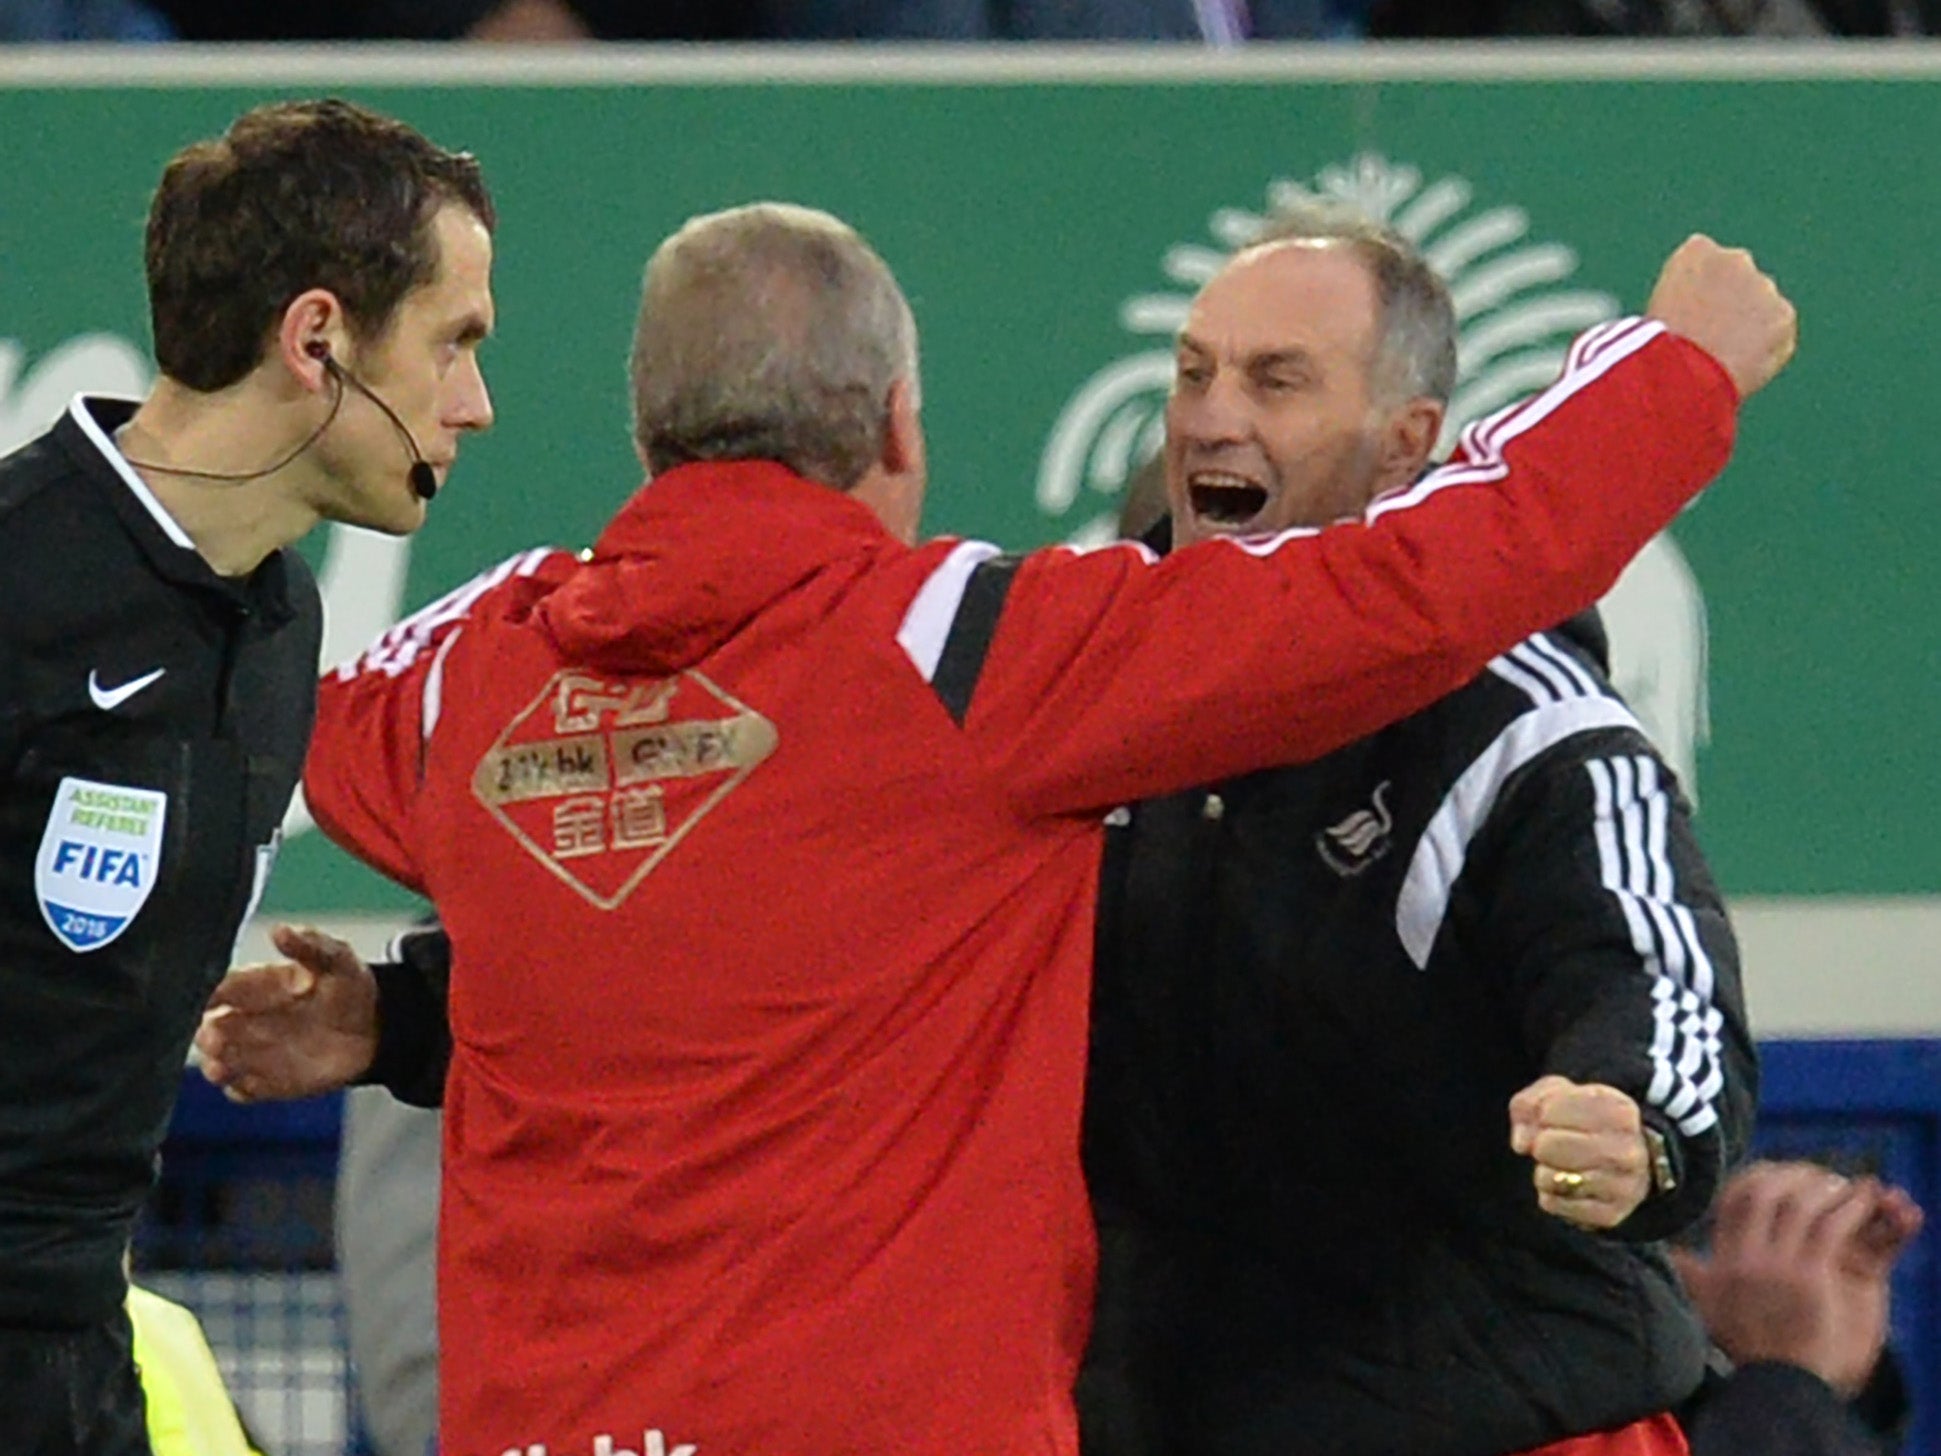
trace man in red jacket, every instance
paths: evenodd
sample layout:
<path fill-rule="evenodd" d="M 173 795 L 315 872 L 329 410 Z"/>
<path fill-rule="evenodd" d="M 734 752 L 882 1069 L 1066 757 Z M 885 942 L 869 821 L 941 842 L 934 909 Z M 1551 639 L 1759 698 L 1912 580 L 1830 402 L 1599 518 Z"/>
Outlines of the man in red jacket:
<path fill-rule="evenodd" d="M 320 824 L 356 854 L 439 905 L 454 951 L 441 1248 L 442 1448 L 456 1456 L 1069 1454 L 1077 1448 L 1070 1394 L 1092 1296 L 1093 1240 L 1077 1152 L 1100 820 L 1117 803 L 1323 752 L 1440 697 L 1530 631 L 1580 610 L 1725 462 L 1737 400 L 1766 382 L 1792 352 L 1793 311 L 1746 257 L 1696 239 L 1672 258 L 1646 318 L 1587 337 L 1558 385 L 1475 434 L 1482 447 L 1342 528 L 1196 546 L 1159 561 L 1138 547 L 1006 557 L 977 541 L 914 542 L 925 480 L 913 322 L 889 271 L 856 235 L 827 215 L 764 204 L 693 221 L 649 265 L 633 357 L 636 439 L 651 481 L 622 507 L 588 557 L 529 552 L 428 608 L 324 684 L 307 792 Z M 253 1071 L 234 1015 L 203 1038 L 218 1076 L 249 1096 L 296 1089 Z M 312 992 L 370 1012 L 368 976 L 334 972 Z"/>

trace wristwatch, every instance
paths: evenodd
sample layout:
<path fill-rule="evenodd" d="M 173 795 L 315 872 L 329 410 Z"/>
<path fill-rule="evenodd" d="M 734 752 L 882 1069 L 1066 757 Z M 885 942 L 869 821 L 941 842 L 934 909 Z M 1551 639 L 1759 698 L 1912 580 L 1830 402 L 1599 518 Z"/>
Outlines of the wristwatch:
<path fill-rule="evenodd" d="M 1647 1150 L 1653 1194 L 1667 1194 L 1678 1188 L 1678 1180 L 1674 1170 L 1670 1148 L 1665 1137 L 1657 1129 L 1647 1126 L 1642 1130 Z"/>

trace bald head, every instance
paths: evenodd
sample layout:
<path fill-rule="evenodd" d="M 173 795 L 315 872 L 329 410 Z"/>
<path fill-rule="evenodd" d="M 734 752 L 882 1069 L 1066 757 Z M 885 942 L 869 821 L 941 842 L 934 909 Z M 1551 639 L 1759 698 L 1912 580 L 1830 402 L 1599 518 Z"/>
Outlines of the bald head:
<path fill-rule="evenodd" d="M 914 400 L 917 386 L 917 335 L 909 306 L 884 262 L 853 230 L 827 213 L 784 204 L 760 203 L 692 219 L 657 250 L 647 268 L 631 363 L 636 443 L 651 475 L 696 460 L 759 459 L 777 460 L 804 476 L 844 490 L 856 484 L 877 461 L 883 448 L 892 386 L 903 380 Z"/>
<path fill-rule="evenodd" d="M 1458 371 L 1458 346 L 1455 314 L 1448 287 L 1412 243 L 1393 229 L 1344 204 L 1312 199 L 1290 204 L 1275 214 L 1241 253 L 1289 244 L 1342 249 L 1365 269 L 1377 300 L 1375 350 L 1371 357 L 1371 383 L 1378 398 L 1393 402 L 1421 396 L 1446 404 L 1454 390 Z"/>

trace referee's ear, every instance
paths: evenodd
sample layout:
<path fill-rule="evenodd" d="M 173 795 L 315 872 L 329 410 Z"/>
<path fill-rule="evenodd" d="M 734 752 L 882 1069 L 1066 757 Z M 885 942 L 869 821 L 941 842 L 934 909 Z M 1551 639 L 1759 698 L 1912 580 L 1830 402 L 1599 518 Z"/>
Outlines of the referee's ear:
<path fill-rule="evenodd" d="M 315 287 L 296 296 L 285 309 L 267 356 L 257 367 L 271 366 L 285 373 L 309 393 L 326 393 L 330 385 L 327 361 L 334 359 L 341 364 L 348 363 L 351 346 L 347 319 L 342 304 L 332 291 Z"/>

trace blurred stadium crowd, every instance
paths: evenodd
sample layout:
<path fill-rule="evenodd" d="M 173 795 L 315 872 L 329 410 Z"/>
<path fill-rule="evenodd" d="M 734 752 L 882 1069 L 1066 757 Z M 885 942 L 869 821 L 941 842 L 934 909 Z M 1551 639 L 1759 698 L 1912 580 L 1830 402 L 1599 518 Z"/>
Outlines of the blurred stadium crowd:
<path fill-rule="evenodd" d="M 647 41 L 1043 40 L 1180 41 L 1228 45 L 1250 40 L 1453 37 L 1910 36 L 1941 33 L 1941 0 L 932 0 L 675 0 L 647 7 L 618 0 L 345 0 L 302 7 L 262 6 L 238 0 L 0 0 L 0 42 L 462 40 L 531 43 L 596 39 Z"/>

